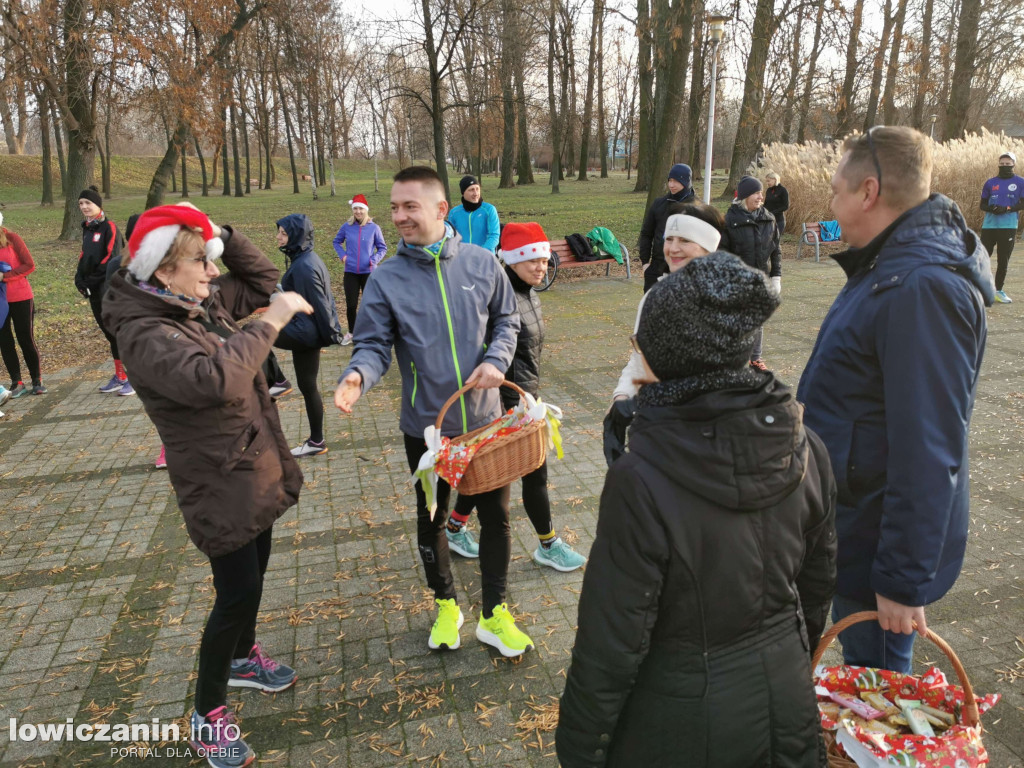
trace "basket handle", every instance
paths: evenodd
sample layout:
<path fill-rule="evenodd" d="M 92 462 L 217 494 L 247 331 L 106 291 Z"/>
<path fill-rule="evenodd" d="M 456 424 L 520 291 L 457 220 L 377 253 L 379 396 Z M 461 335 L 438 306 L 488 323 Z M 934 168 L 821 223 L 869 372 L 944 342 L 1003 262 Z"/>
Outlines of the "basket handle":
<path fill-rule="evenodd" d="M 980 719 L 975 694 L 962 663 L 947 642 L 928 629 L 926 637 L 943 651 L 951 663 L 964 691 L 964 702 L 962 711 L 964 724 L 971 726 L 978 726 Z M 825 652 L 840 633 L 852 625 L 866 621 L 877 621 L 878 615 L 877 611 L 864 611 L 849 615 L 833 626 L 823 635 L 814 653 L 812 661 L 812 669 L 816 668 Z"/>
<path fill-rule="evenodd" d="M 476 384 L 471 384 L 464 386 L 458 390 L 445 402 L 440 411 L 435 422 L 436 429 L 440 430 L 445 416 L 449 408 L 464 394 L 470 390 L 476 388 Z M 506 379 L 500 386 L 505 386 L 514 390 L 522 397 L 526 397 L 526 392 L 513 382 Z"/>

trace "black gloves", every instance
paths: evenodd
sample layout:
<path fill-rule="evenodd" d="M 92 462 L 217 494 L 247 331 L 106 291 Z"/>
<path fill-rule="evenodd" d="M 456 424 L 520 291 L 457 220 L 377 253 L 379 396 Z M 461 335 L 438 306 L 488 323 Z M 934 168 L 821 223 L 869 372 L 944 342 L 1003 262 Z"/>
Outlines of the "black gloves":
<path fill-rule="evenodd" d="M 636 412 L 636 401 L 635 396 L 627 399 L 613 401 L 609 410 L 605 417 L 603 433 L 605 458 L 609 466 L 626 452 L 626 434 Z"/>

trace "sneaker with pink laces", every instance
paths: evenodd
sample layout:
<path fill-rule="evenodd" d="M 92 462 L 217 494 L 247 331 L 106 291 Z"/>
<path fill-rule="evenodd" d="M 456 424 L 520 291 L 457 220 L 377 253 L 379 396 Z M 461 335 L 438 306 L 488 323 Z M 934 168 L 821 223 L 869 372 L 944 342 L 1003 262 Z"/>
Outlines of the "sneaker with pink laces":
<path fill-rule="evenodd" d="M 241 737 L 241 731 L 234 714 L 225 707 L 221 706 L 213 710 L 204 717 L 194 710 L 191 717 L 189 740 L 191 746 L 199 756 L 205 757 L 210 768 L 243 768 L 251 764 L 255 759 L 255 753 Z"/>
<path fill-rule="evenodd" d="M 236 663 L 232 661 L 228 683 L 229 686 L 254 688 L 266 692 L 278 692 L 289 688 L 296 682 L 297 674 L 291 667 L 275 661 L 267 655 L 263 653 L 260 644 L 256 643 L 252 648 L 248 657 L 243 663 Z"/>

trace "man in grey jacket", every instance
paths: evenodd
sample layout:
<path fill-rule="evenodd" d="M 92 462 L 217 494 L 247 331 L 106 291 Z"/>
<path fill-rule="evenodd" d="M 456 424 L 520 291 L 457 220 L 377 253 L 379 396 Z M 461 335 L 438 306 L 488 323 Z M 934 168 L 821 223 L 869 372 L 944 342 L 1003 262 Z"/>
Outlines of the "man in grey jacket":
<path fill-rule="evenodd" d="M 362 394 L 377 383 L 389 368 L 393 348 L 402 378 L 402 402 L 399 426 L 403 436 L 410 471 L 415 470 L 426 448 L 424 433 L 450 395 L 465 385 L 476 384 L 446 415 L 441 431 L 444 436 L 460 435 L 489 423 L 501 414 L 498 388 L 513 357 L 520 323 L 513 289 L 493 254 L 466 242 L 444 221 L 449 208 L 439 176 L 429 167 L 409 167 L 396 174 L 391 193 L 391 215 L 401 237 L 395 257 L 381 263 L 368 281 L 354 330 L 354 353 L 334 395 L 336 406 L 348 414 Z M 510 658 L 534 647 L 530 638 L 517 628 L 504 602 L 511 543 L 509 524 L 509 486 L 473 497 L 480 521 L 480 561 L 483 606 L 475 636 Z M 457 604 L 445 528 L 450 491 L 448 484 L 438 481 L 436 513 L 432 520 L 421 484 L 416 483 L 418 545 L 429 587 L 434 591 L 438 612 L 428 643 L 431 649 L 458 649 L 463 615 Z"/>

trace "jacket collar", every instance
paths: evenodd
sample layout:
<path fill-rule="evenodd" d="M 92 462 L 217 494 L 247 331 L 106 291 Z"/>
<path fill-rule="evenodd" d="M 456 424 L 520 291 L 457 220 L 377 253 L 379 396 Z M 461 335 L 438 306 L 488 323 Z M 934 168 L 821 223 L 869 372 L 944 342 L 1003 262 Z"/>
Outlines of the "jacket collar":
<path fill-rule="evenodd" d="M 440 257 L 442 261 L 450 260 L 456 256 L 460 245 L 462 241 L 461 237 L 448 222 L 445 222 L 445 237 L 442 242 Z M 403 240 L 399 240 L 395 255 L 404 256 L 420 262 L 433 263 L 435 258 L 424 246 L 410 245 Z"/>

